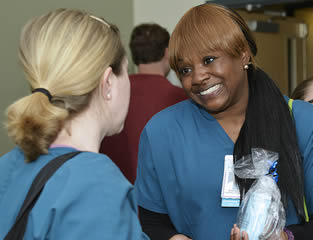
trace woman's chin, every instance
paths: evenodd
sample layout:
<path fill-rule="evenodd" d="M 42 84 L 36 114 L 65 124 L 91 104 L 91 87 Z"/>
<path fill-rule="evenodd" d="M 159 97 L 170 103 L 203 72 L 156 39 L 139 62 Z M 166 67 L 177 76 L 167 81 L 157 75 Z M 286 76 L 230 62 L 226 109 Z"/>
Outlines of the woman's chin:
<path fill-rule="evenodd" d="M 124 127 L 124 123 L 123 123 L 118 126 L 114 126 L 116 127 L 109 129 L 112 131 L 106 133 L 108 134 L 104 136 L 107 137 L 108 137 L 116 135 L 122 132 L 122 131 Z"/>
<path fill-rule="evenodd" d="M 121 125 L 120 123 L 120 127 L 117 127 L 118 130 L 113 134 L 115 135 L 121 133 L 124 128 L 124 121 Z"/>

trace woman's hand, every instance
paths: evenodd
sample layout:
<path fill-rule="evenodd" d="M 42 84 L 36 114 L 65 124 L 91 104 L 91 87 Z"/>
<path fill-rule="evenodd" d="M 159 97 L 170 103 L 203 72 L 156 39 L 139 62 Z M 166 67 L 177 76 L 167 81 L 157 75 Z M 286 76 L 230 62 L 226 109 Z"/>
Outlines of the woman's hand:
<path fill-rule="evenodd" d="M 284 230 L 283 232 L 282 230 L 281 235 L 279 240 L 288 240 L 288 236 L 286 232 Z"/>
<path fill-rule="evenodd" d="M 235 223 L 234 226 L 231 231 L 231 236 L 230 240 L 245 240 L 249 240 L 248 234 L 246 232 L 242 232 L 242 239 L 240 237 L 240 230 Z M 286 232 L 282 231 L 280 236 L 279 240 L 288 240 L 288 236 L 287 236 Z"/>
<path fill-rule="evenodd" d="M 230 240 L 249 240 L 248 234 L 246 232 L 242 232 L 242 238 L 240 238 L 240 230 L 235 223 L 234 226 L 231 231 L 231 235 Z"/>
<path fill-rule="evenodd" d="M 168 240 L 193 240 L 184 235 L 180 234 L 177 234 L 175 235 Z"/>

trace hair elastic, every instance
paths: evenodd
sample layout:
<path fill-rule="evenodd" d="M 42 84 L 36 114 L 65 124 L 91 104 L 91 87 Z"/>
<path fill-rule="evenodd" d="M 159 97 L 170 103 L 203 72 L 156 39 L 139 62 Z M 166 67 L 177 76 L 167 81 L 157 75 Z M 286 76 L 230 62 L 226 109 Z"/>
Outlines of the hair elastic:
<path fill-rule="evenodd" d="M 40 92 L 47 96 L 50 102 L 51 102 L 52 96 L 48 90 L 44 88 L 37 88 L 31 91 L 33 92 L 31 93 Z"/>

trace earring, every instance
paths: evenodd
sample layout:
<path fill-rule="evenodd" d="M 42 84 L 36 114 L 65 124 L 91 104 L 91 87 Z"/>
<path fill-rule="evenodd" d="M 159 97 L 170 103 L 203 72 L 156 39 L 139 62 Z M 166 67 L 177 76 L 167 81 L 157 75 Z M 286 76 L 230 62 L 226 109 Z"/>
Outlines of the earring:
<path fill-rule="evenodd" d="M 111 94 L 109 93 L 107 93 L 107 98 L 110 99 L 111 99 Z"/>
<path fill-rule="evenodd" d="M 245 70 L 248 70 L 249 66 L 248 64 L 245 64 L 244 67 Z"/>

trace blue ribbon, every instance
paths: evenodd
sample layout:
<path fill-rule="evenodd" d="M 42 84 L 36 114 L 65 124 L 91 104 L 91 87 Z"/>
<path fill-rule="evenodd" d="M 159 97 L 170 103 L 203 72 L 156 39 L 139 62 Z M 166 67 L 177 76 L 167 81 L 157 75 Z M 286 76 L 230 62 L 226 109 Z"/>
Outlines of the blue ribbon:
<path fill-rule="evenodd" d="M 272 166 L 271 166 L 267 175 L 271 175 L 274 181 L 277 183 L 278 181 L 277 165 L 277 160 L 273 162 Z"/>

